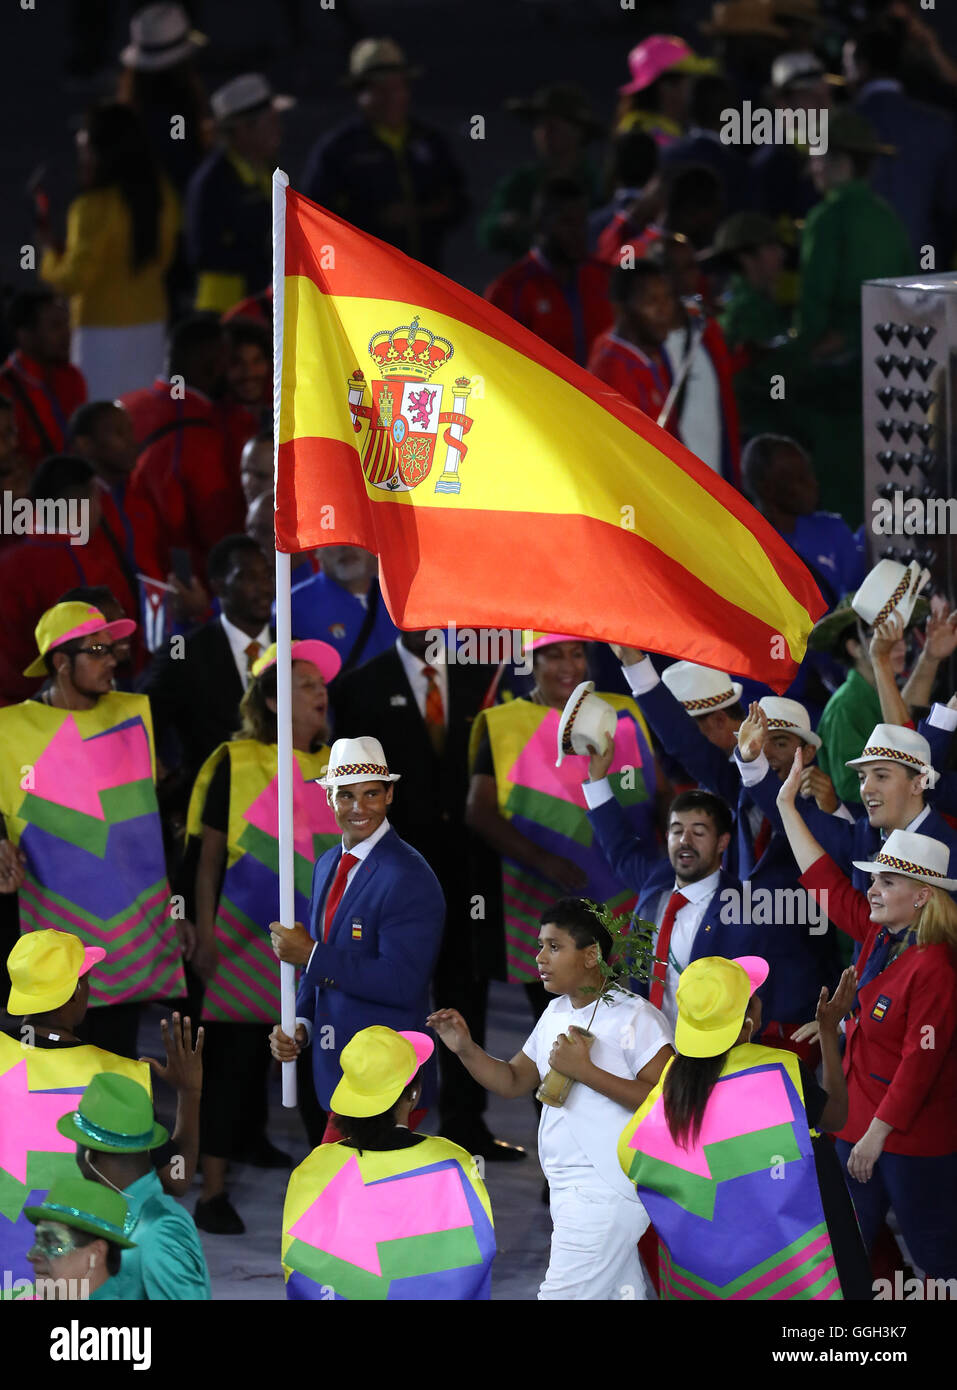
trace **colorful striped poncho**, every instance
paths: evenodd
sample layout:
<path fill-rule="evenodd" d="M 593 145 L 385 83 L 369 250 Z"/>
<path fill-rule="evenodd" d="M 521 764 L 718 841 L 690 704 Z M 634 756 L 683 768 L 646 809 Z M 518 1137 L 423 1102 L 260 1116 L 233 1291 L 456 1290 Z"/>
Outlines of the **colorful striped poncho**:
<path fill-rule="evenodd" d="M 20 891 L 20 924 L 23 931 L 53 928 L 75 934 L 87 945 L 105 947 L 107 957 L 90 971 L 90 1005 L 180 997 L 186 994 L 181 953 L 171 907 L 156 791 L 150 706 L 147 697 L 110 691 L 89 710 L 63 710 L 32 700 L 0 710 L 0 807 L 8 837 L 26 856 L 26 879 Z"/>
<path fill-rule="evenodd" d="M 676 1146 L 665 1120 L 662 1091 L 669 1068 L 622 1133 L 618 1148 L 619 1161 L 645 1206 L 660 1241 L 660 1297 L 665 1300 L 839 1300 L 843 1297 L 822 1205 L 797 1059 L 792 1053 L 751 1044 L 733 1047 L 710 1097 L 698 1141 L 687 1149 Z"/>

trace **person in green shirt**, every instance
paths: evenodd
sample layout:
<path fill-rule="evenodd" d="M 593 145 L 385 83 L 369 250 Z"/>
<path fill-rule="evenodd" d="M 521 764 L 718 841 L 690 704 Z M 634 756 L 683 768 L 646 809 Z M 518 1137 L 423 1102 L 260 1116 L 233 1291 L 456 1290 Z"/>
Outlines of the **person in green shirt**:
<path fill-rule="evenodd" d="M 36 1298 L 95 1299 L 115 1298 L 114 1281 L 120 1270 L 122 1253 L 135 1245 L 124 1233 L 129 1210 L 123 1196 L 77 1175 L 56 1180 L 40 1205 L 24 1207 L 24 1215 L 35 1227 L 35 1241 L 27 1255 L 36 1275 Z"/>
<path fill-rule="evenodd" d="M 85 1178 L 94 1179 L 123 1196 L 129 1208 L 123 1234 L 135 1243 L 123 1253 L 119 1268 L 99 1296 L 119 1300 L 210 1300 L 211 1294 L 209 1275 L 195 1223 L 176 1200 L 166 1195 L 150 1160 L 150 1150 L 167 1142 L 168 1131 L 154 1120 L 151 1097 L 139 1083 L 118 1074 L 100 1073 L 87 1086 L 77 1108 L 57 1121 L 58 1132 L 77 1143 L 79 1169 Z"/>
<path fill-rule="evenodd" d="M 894 155 L 893 148 L 880 144 L 868 121 L 855 112 L 843 110 L 829 115 L 826 152 L 809 158 L 810 174 L 822 198 L 808 213 L 800 246 L 800 285 L 797 309 L 795 347 L 806 365 L 795 385 L 801 411 L 813 436 L 813 452 L 825 509 L 839 511 L 854 529 L 860 522 L 863 501 L 860 476 L 863 445 L 861 414 L 861 285 L 865 280 L 904 276 L 916 269 L 907 230 L 893 208 L 871 189 L 866 179 L 877 155 Z"/>
<path fill-rule="evenodd" d="M 587 191 L 591 207 L 599 202 L 599 173 L 584 151 L 588 141 L 603 133 L 603 125 L 588 109 L 584 93 L 573 83 L 557 83 L 541 88 L 532 99 L 510 99 L 505 109 L 533 123 L 532 136 L 538 158 L 535 163 L 523 165 L 504 177 L 496 186 L 487 209 L 479 221 L 477 232 L 479 244 L 486 250 L 520 257 L 528 251 L 532 240 L 532 210 L 537 192 L 548 179 L 558 176 L 571 178 Z"/>

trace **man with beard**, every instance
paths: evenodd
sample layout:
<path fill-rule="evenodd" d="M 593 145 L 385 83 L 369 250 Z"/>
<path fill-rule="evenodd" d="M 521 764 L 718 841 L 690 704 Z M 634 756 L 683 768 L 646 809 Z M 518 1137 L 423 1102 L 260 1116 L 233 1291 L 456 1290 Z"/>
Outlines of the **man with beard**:
<path fill-rule="evenodd" d="M 721 859 L 732 839 L 732 813 L 726 802 L 702 789 L 684 792 L 673 800 L 668 818 L 667 857 L 661 856 L 653 842 L 636 840 L 607 778 L 614 751 L 610 745 L 589 758 L 588 778 L 583 787 L 590 822 L 600 846 L 618 878 L 638 895 L 636 917 L 656 923 L 655 956 L 651 983 L 641 989 L 674 1027 L 677 1016 L 676 991 L 680 974 L 691 961 L 705 956 L 750 954 L 752 929 L 746 924 L 727 922 L 728 891 L 740 895 L 742 885 L 721 867 Z"/>

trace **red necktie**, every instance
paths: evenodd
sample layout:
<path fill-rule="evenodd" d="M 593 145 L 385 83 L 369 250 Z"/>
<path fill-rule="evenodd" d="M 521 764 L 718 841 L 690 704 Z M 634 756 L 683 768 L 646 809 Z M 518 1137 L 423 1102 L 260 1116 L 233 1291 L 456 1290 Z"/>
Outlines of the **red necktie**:
<path fill-rule="evenodd" d="M 667 976 L 670 942 L 677 912 L 688 903 L 688 899 L 679 891 L 675 890 L 670 897 L 659 929 L 654 961 L 653 974 L 649 995 L 651 1003 L 657 1008 L 661 1009 Z"/>
<path fill-rule="evenodd" d="M 324 943 L 327 941 L 334 917 L 345 890 L 348 874 L 353 865 L 359 862 L 358 857 L 350 853 L 343 853 L 340 859 L 334 879 L 327 896 L 324 914 L 322 939 Z"/>
<path fill-rule="evenodd" d="M 440 756 L 444 749 L 445 737 L 445 719 L 443 699 L 437 680 L 437 671 L 432 665 L 424 664 L 422 670 L 428 681 L 425 706 L 425 722 L 427 731 L 435 753 Z"/>
<path fill-rule="evenodd" d="M 764 816 L 754 841 L 754 862 L 756 863 L 761 859 L 769 844 L 772 832 L 772 827 L 768 818 Z"/>

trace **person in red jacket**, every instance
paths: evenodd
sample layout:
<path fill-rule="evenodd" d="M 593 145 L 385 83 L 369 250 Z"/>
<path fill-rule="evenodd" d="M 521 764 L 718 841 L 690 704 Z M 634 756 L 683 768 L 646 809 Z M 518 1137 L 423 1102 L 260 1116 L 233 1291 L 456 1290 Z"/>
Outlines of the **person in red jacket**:
<path fill-rule="evenodd" d="M 59 454 L 44 460 L 31 478 L 30 499 L 72 503 L 76 515 L 84 518 L 83 534 L 48 531 L 24 535 L 0 553 L 0 591 L 4 596 L 4 639 L 0 646 L 0 703 L 15 703 L 28 697 L 37 689 L 37 680 L 24 677 L 22 672 L 35 655 L 34 628 L 41 614 L 56 603 L 64 592 L 78 586 L 107 586 L 122 606 L 124 616 L 137 620 L 140 612 L 139 592 L 134 561 L 130 562 L 122 550 L 122 528 L 112 497 L 98 484 L 90 464 L 79 458 Z"/>
<path fill-rule="evenodd" d="M 536 232 L 533 248 L 487 287 L 484 297 L 578 364 L 585 365 L 596 337 L 611 325 L 612 311 L 608 296 L 608 270 L 588 256 L 587 220 L 588 204 L 586 193 L 573 179 L 555 177 L 544 182 L 536 198 L 534 220 Z"/>
<path fill-rule="evenodd" d="M 241 458 L 245 444 L 268 425 L 271 431 L 273 420 L 273 372 L 271 328 L 255 321 L 235 317 L 223 322 L 229 348 L 224 394 L 217 404 L 226 440 L 227 464 L 230 476 L 241 481 Z"/>
<path fill-rule="evenodd" d="M 244 506 L 237 468 L 230 473 L 227 438 L 214 400 L 222 393 L 228 359 L 228 345 L 220 322 L 209 315 L 196 315 L 178 323 L 170 338 L 169 378 L 158 378 L 151 387 L 124 395 L 121 400 L 132 420 L 140 452 L 129 489 L 131 499 L 141 499 L 153 508 L 158 523 L 160 559 L 164 572 L 172 567 L 174 549 L 187 550 L 193 576 L 202 580 L 205 575 L 205 557 L 218 539 L 242 529 Z"/>
<path fill-rule="evenodd" d="M 32 467 L 47 455 L 60 453 L 65 447 L 68 422 L 73 413 L 86 399 L 87 389 L 83 374 L 70 363 L 70 320 L 66 301 L 48 288 L 32 288 L 14 296 L 8 311 L 8 325 L 17 346 L 0 369 L 0 394 L 12 403 L 15 413 L 20 450 Z"/>
<path fill-rule="evenodd" d="M 588 369 L 651 418 L 657 420 L 671 389 L 673 377 L 671 365 L 662 347 L 677 314 L 677 301 L 669 279 L 661 267 L 646 261 L 640 261 L 631 269 L 617 268 L 611 275 L 610 292 L 615 309 L 614 327 L 598 336 L 588 362 Z M 676 414 L 673 410 L 664 426 L 677 437 Z"/>
<path fill-rule="evenodd" d="M 724 197 L 721 181 L 712 169 L 692 164 L 667 171 L 662 180 L 663 194 L 656 188 L 639 196 L 631 206 L 616 213 L 600 236 L 596 248 L 596 258 L 608 266 L 629 265 L 646 256 L 653 245 L 664 235 L 682 235 L 699 251 L 711 245 L 724 208 Z M 655 207 L 663 201 L 664 209 L 659 219 L 654 214 Z"/>
<path fill-rule="evenodd" d="M 857 892 L 810 832 L 795 803 L 803 769 L 797 760 L 776 801 L 804 886 L 815 893 L 836 925 L 860 943 L 857 997 L 847 1022 L 844 1067 L 848 1083 L 848 1118 L 836 1141 L 866 1245 L 870 1248 L 891 1206 L 913 1262 L 934 1279 L 957 1277 L 957 905 L 948 893 L 957 889 L 957 881 L 947 878 L 949 851 L 942 842 L 917 832 L 894 830 L 872 862 L 855 862 L 855 867 L 874 876 L 867 895 Z"/>

